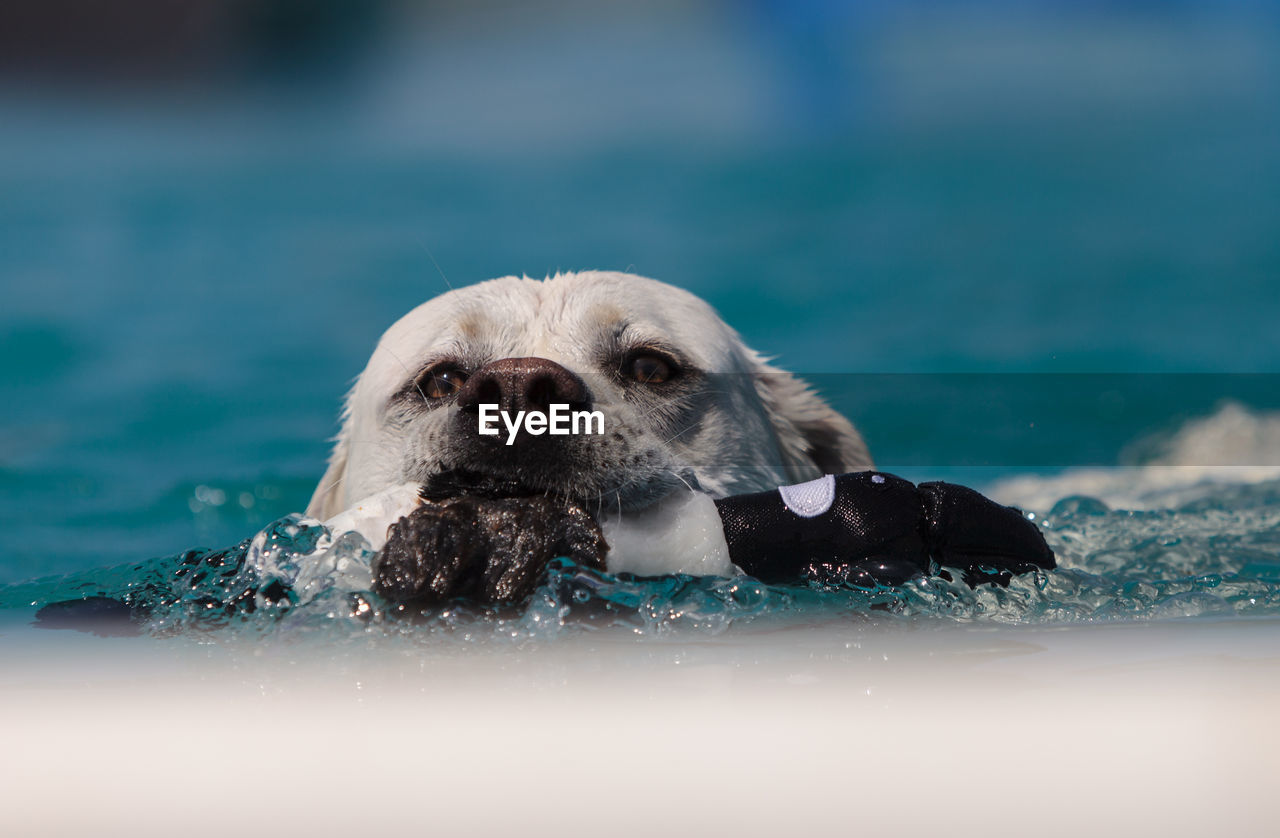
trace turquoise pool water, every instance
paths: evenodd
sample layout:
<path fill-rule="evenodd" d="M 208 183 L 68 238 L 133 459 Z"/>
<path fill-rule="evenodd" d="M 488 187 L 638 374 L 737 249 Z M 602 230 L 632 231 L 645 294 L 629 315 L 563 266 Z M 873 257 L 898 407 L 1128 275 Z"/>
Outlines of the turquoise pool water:
<path fill-rule="evenodd" d="M 180 585 L 167 573 L 186 550 L 230 547 L 303 507 L 322 469 L 340 398 L 381 331 L 408 308 L 446 288 L 498 275 L 587 268 L 629 269 L 684 286 L 710 300 L 752 345 L 813 380 L 864 429 L 880 466 L 912 478 L 968 481 L 1038 512 L 1068 568 L 1003 590 L 972 592 L 929 581 L 873 596 L 738 589 L 724 582 L 609 583 L 587 576 L 549 587 L 541 601 L 555 613 L 578 597 L 631 603 L 623 623 L 649 631 L 803 613 L 812 608 L 1015 622 L 1274 614 L 1277 607 L 1276 485 L 1263 474 L 1202 487 L 1144 464 L 1280 466 L 1268 427 L 1280 398 L 1271 376 L 1280 368 L 1280 103 L 1275 29 L 1224 18 L 1212 30 L 1177 17 L 1150 24 L 1099 24 L 1098 38 L 1131 45 L 1137 71 L 1105 89 L 1084 83 L 1091 29 L 1072 33 L 1062 59 L 984 72 L 930 46 L 964 21 L 886 33 L 835 89 L 803 88 L 844 103 L 834 123 L 808 117 L 778 85 L 809 83 L 771 72 L 771 59 L 721 30 L 691 23 L 674 39 L 632 26 L 623 50 L 590 52 L 607 68 L 598 79 L 511 35 L 438 41 L 416 62 L 389 48 L 388 66 L 344 87 L 114 93 L 99 99 L 54 92 L 42 100 L 12 88 L 0 104 L 0 388 L 1 601 L 21 621 L 34 601 L 71 589 L 121 592 L 135 574 L 171 591 L 179 606 L 157 612 L 158 627 L 198 621 L 190 602 L 226 592 Z M 1261 430 L 1242 452 L 1162 459 L 1159 440 L 1219 411 L 1233 403 Z M 525 63 L 533 93 L 521 102 L 481 69 L 500 56 Z M 335 600 L 316 601 L 283 620 L 348 625 Z M 1125 464 L 1108 495 L 1076 470 Z M 1159 472 L 1161 488 L 1133 515 L 1135 488 Z M 1035 19 L 1011 23 L 1014 41 L 1044 34 Z M 1057 503 L 1063 496 L 1094 493 L 1113 508 Z M 661 59 L 678 74 L 633 76 Z M 526 632 L 539 612 L 503 626 Z M 460 68 L 446 92 L 441 66 Z"/>

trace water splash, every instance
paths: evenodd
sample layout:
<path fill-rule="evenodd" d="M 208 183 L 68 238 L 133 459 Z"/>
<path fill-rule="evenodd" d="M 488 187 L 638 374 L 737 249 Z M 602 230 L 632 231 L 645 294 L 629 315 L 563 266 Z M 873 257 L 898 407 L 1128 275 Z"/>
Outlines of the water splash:
<path fill-rule="evenodd" d="M 1175 509 L 1116 510 L 1086 495 L 1063 499 L 1038 521 L 1059 558 L 1059 570 L 1016 577 L 1007 585 L 968 585 L 957 576 L 944 574 L 871 590 L 832 586 L 769 586 L 750 578 L 613 576 L 556 560 L 530 602 L 522 608 L 482 608 L 459 603 L 424 611 L 388 603 L 370 591 L 372 548 L 356 533 L 338 535 L 297 515 L 286 516 L 235 547 L 213 551 L 192 551 L 168 558 L 0 588 L 0 609 L 30 609 L 50 602 L 94 596 L 109 597 L 129 605 L 144 632 L 161 635 L 219 630 L 248 635 L 288 632 L 327 632 L 340 640 L 387 634 L 465 643 L 547 641 L 569 632 L 620 630 L 643 636 L 714 635 L 745 624 L 780 625 L 831 619 L 919 620 L 1034 624 L 1280 615 L 1280 481 L 1220 486 Z"/>

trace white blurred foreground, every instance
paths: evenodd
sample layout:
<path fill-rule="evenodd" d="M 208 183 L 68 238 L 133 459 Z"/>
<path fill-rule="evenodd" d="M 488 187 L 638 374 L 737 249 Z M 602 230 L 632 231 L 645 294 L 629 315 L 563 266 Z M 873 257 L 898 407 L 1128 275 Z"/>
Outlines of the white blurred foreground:
<path fill-rule="evenodd" d="M 325 646 L 277 637 L 262 645 L 196 644 L 191 640 L 109 639 L 11 626 L 0 636 L 1 734 L 6 747 L 0 829 L 4 835 L 236 835 L 245 834 L 600 835 L 1007 834 L 1265 834 L 1271 822 L 1280 748 L 1274 708 L 1280 695 L 1280 620 L 1270 618 L 1038 628 L 879 625 L 864 618 L 767 632 L 745 628 L 711 639 L 638 640 L 616 631 L 518 649 L 445 642 Z"/>

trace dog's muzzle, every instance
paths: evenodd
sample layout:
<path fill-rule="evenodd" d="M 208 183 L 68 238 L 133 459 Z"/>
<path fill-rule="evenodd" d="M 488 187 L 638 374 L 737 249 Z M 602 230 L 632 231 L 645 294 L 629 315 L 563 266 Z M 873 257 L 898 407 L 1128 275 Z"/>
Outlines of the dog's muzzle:
<path fill-rule="evenodd" d="M 563 366 L 548 359 L 532 357 L 502 359 L 488 363 L 476 370 L 458 392 L 457 405 L 463 412 L 476 415 L 481 404 L 496 404 L 499 409 L 510 413 L 525 412 L 546 412 L 551 404 L 567 404 L 570 410 L 584 410 L 590 406 L 590 396 L 585 383 L 580 377 Z"/>

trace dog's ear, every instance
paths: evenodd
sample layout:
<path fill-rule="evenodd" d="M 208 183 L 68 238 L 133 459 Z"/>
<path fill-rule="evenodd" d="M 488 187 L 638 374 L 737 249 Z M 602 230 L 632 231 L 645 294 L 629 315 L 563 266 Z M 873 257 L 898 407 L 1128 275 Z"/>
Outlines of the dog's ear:
<path fill-rule="evenodd" d="M 342 429 L 335 441 L 335 445 L 330 457 L 328 467 L 320 481 L 306 509 L 306 516 L 325 521 L 343 511 L 343 501 L 349 450 L 350 419 L 344 410 Z"/>
<path fill-rule="evenodd" d="M 873 464 L 865 442 L 849 421 L 833 409 L 805 382 L 786 372 L 757 361 L 754 377 L 756 390 L 766 408 L 779 443 L 789 476 L 796 481 L 813 479 L 823 474 L 839 474 L 872 468 Z"/>

